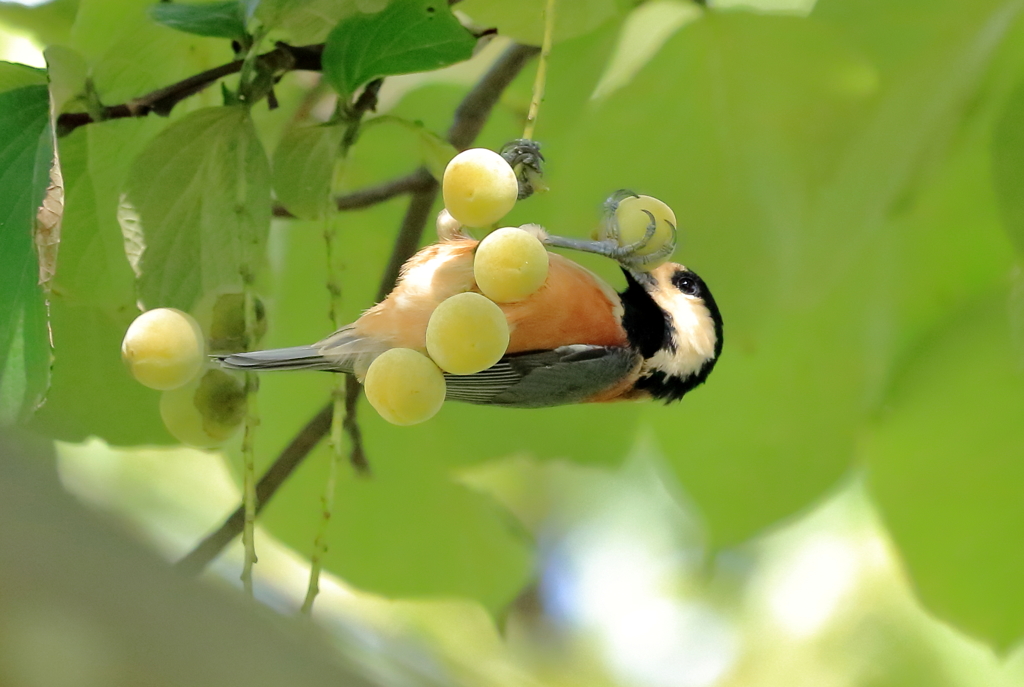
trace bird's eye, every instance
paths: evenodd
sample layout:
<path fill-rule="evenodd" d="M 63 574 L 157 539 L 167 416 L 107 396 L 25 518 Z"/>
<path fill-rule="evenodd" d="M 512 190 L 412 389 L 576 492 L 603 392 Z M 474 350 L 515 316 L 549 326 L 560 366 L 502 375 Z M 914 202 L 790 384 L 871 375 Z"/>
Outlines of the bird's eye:
<path fill-rule="evenodd" d="M 698 294 L 699 288 L 695 279 L 682 273 L 674 276 L 672 280 L 675 287 L 682 293 L 687 295 L 694 296 Z"/>

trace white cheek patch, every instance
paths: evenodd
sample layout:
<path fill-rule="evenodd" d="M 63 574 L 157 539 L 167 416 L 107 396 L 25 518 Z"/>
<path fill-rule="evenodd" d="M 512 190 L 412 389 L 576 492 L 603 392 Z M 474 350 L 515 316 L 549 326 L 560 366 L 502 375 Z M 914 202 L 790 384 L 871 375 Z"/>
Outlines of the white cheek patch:
<path fill-rule="evenodd" d="M 647 369 L 658 369 L 670 375 L 685 377 L 697 372 L 709 360 L 713 358 L 717 340 L 714 323 L 709 311 L 700 299 L 679 293 L 654 294 L 655 301 L 672 315 L 672 328 L 677 349 L 674 353 L 667 349 L 663 349 L 650 359 L 646 365 Z"/>

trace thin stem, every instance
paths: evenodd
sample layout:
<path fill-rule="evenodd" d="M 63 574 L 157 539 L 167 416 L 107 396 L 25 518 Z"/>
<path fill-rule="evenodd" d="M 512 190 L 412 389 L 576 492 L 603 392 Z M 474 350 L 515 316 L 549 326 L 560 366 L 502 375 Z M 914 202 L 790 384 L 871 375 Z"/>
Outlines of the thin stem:
<path fill-rule="evenodd" d="M 416 192 L 425 189 L 432 181 L 432 177 L 425 168 L 420 168 L 411 173 L 368 188 L 358 190 L 335 198 L 335 205 L 338 211 L 348 211 L 369 208 L 398 196 Z M 287 209 L 278 204 L 274 206 L 273 211 L 274 216 L 280 218 L 291 218 L 295 217 Z"/>
<path fill-rule="evenodd" d="M 342 434 L 345 406 L 343 381 L 340 377 L 333 393 L 332 406 L 332 419 L 330 433 L 332 452 L 324 493 L 321 497 L 322 516 L 314 542 L 307 591 L 299 612 L 307 615 L 311 614 L 314 601 L 320 590 L 319 581 L 323 565 L 323 559 L 328 550 L 327 535 L 329 523 L 332 517 L 339 467 L 343 457 Z"/>
<path fill-rule="evenodd" d="M 542 46 L 533 88 L 532 98 L 523 135 L 523 139 L 532 139 L 533 137 L 540 104 L 544 96 L 546 81 L 546 73 L 553 40 L 553 32 L 555 20 L 555 0 L 547 0 L 545 5 L 544 16 L 545 25 Z"/>
<path fill-rule="evenodd" d="M 238 90 L 238 96 L 240 100 L 248 105 L 252 105 L 257 99 L 257 94 L 253 93 L 254 80 L 253 74 L 259 54 L 258 51 L 266 34 L 266 29 L 260 29 L 253 37 L 252 44 L 244 58 L 240 72 Z"/>
<path fill-rule="evenodd" d="M 255 434 L 259 421 L 257 402 L 258 380 L 256 373 L 247 372 L 245 376 L 245 386 L 247 407 L 242 448 L 243 462 L 243 496 L 244 518 L 242 535 L 244 550 L 244 560 L 241 578 L 245 592 L 248 596 L 253 597 L 253 567 L 257 561 L 254 536 L 257 502 L 255 471 Z M 245 300 L 245 318 L 246 350 L 253 350 L 256 338 L 257 320 L 252 281 L 249 277 L 245 282 L 244 296 Z"/>

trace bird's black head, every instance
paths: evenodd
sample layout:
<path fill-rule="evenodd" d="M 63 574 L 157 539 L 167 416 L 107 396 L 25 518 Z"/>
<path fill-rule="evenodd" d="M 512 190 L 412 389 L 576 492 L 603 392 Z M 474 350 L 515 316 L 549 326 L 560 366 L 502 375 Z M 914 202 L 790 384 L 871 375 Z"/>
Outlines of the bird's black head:
<path fill-rule="evenodd" d="M 645 359 L 636 388 L 649 392 L 654 397 L 670 402 L 678 400 L 689 391 L 704 382 L 714 367 L 721 353 L 723 342 L 723 324 L 720 311 L 707 285 L 697 274 L 678 264 L 666 263 L 649 272 L 624 271 L 628 287 L 619 295 L 623 305 L 623 326 L 631 343 Z"/>

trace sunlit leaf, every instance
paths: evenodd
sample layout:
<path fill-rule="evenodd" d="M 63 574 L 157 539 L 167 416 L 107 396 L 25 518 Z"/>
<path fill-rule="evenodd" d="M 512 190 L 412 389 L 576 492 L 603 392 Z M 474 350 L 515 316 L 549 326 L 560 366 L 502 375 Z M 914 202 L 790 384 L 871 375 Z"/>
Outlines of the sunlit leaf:
<path fill-rule="evenodd" d="M 168 30 L 153 21 L 147 12 L 154 4 L 149 0 L 81 0 L 71 33 L 70 47 L 82 54 L 90 67 L 90 73 L 98 95 L 104 104 L 111 105 L 131 99 L 233 59 L 230 45 L 225 40 Z M 194 97 L 179 107 L 184 109 L 216 104 L 220 96 L 214 88 Z"/>
<path fill-rule="evenodd" d="M 979 91 L 985 67 L 1014 16 L 1003 3 L 991 2 L 965 13 L 959 3 L 917 8 L 921 16 L 912 22 L 921 51 L 876 64 L 835 34 L 847 24 L 826 26 L 808 19 L 711 13 L 679 30 L 629 84 L 544 133 L 552 191 L 513 210 L 515 221 L 537 221 L 560 232 L 586 233 L 598 222 L 597 204 L 614 189 L 625 187 L 658 196 L 676 208 L 682 236 L 675 258 L 705 277 L 725 318 L 725 351 L 711 379 L 676 406 L 645 406 L 641 418 L 655 430 L 682 483 L 706 512 L 715 544 L 737 542 L 813 501 L 848 470 L 859 430 L 912 337 L 958 302 L 1006 273 L 1005 241 L 999 238 L 975 152 L 933 192 L 934 202 L 910 231 L 902 216 L 944 161 L 946 134 L 964 115 L 964 102 Z M 845 12 L 856 13 L 858 36 L 876 32 L 886 39 L 904 32 L 850 5 Z M 918 175 L 922 155 L 931 155 L 929 176 Z M 969 145 L 984 145 L 981 133 Z"/>
<path fill-rule="evenodd" d="M 1011 347 L 1005 295 L 977 302 L 936 333 L 913 358 L 888 395 L 886 406 L 863 450 L 870 467 L 870 485 L 911 572 L 914 583 L 926 604 L 941 616 L 1004 648 L 1024 634 L 1024 593 L 1019 582 L 1024 573 L 1024 550 L 1014 544 L 1024 538 L 1024 504 L 1018 495 L 1024 479 L 1024 423 L 1020 422 L 1024 399 L 1024 371 Z"/>
<path fill-rule="evenodd" d="M 22 64 L 0 61 L 0 93 L 31 85 L 40 85 L 46 83 L 46 71 Z"/>
<path fill-rule="evenodd" d="M 467 59 L 471 56 L 476 40 L 456 19 L 446 3 L 439 0 L 396 0 L 376 14 L 356 14 L 341 21 L 328 36 L 323 55 L 323 76 L 343 96 L 351 95 L 360 86 L 375 78 L 391 75 L 433 70 Z"/>
<path fill-rule="evenodd" d="M 273 172 L 273 187 L 278 201 L 295 216 L 305 219 L 315 219 L 323 217 L 329 210 L 332 200 L 330 195 L 336 161 L 339 155 L 344 128 L 340 126 L 295 126 L 285 133 L 274 152 L 272 164 Z"/>
<path fill-rule="evenodd" d="M 51 0 L 50 2 L 38 3 L 31 5 L 14 2 L 0 2 L 0 22 L 12 28 L 25 30 L 33 34 L 42 44 L 50 44 L 67 41 L 78 9 L 79 0 Z"/>
<path fill-rule="evenodd" d="M 140 264 L 139 290 L 146 307 L 172 306 L 188 310 L 198 296 L 224 285 L 241 285 L 243 271 L 254 275 L 261 262 L 270 220 L 270 166 L 245 108 L 221 107 L 197 111 L 164 129 L 135 160 L 127 187 L 129 199 L 139 214 L 145 245 Z"/>
<path fill-rule="evenodd" d="M 323 42 L 330 31 L 340 20 L 365 8 L 366 2 L 359 0 L 246 0 L 247 12 L 251 12 L 268 28 L 284 33 L 290 43 L 297 44 L 310 44 Z M 372 6 L 381 7 L 387 0 L 382 0 Z"/>

